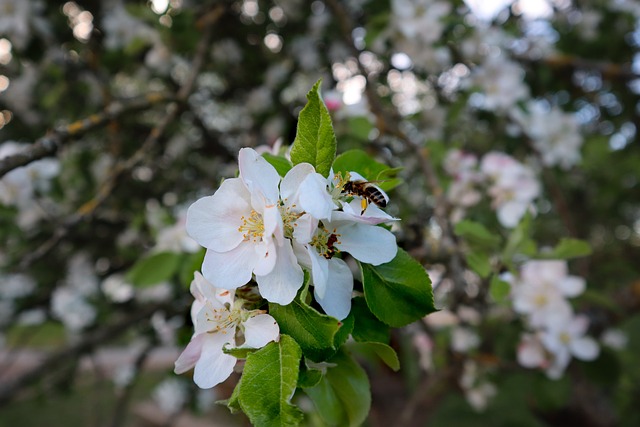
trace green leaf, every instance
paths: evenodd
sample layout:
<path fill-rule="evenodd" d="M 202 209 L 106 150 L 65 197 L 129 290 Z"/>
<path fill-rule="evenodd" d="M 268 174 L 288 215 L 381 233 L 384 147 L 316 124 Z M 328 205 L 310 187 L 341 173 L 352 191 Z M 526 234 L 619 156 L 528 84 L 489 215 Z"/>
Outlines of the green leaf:
<path fill-rule="evenodd" d="M 329 113 L 321 98 L 319 91 L 321 80 L 319 80 L 307 94 L 307 103 L 300 113 L 297 126 L 296 135 L 291 151 L 291 159 L 294 165 L 306 162 L 314 166 L 317 172 L 324 176 L 328 176 L 336 154 L 337 143 Z"/>
<path fill-rule="evenodd" d="M 479 250 L 474 250 L 466 254 L 466 259 L 468 266 L 482 278 L 487 278 L 490 274 L 492 269 L 490 260 L 489 256 L 486 252 Z"/>
<path fill-rule="evenodd" d="M 567 259 L 581 257 L 590 255 L 592 251 L 590 245 L 586 241 L 570 238 L 563 238 L 553 250 L 549 252 L 540 253 L 536 258 L 551 259 Z"/>
<path fill-rule="evenodd" d="M 223 346 L 223 353 L 231 355 L 238 359 L 246 359 L 248 355 L 256 351 L 256 349 L 247 347 L 240 347 L 228 348 L 225 346 Z"/>
<path fill-rule="evenodd" d="M 339 351 L 330 361 L 334 366 L 328 368 L 325 375 L 317 386 L 304 389 L 313 402 L 319 414 L 328 426 L 360 426 L 367 418 L 371 404 L 370 386 L 366 373 L 361 366 L 354 361 L 350 356 L 343 351 Z"/>
<path fill-rule="evenodd" d="M 298 387 L 302 388 L 306 388 L 313 387 L 318 385 L 323 376 L 321 370 L 309 367 L 303 364 L 299 377 L 298 382 Z"/>
<path fill-rule="evenodd" d="M 505 301 L 508 296 L 510 292 L 510 284 L 502 280 L 498 276 L 494 276 L 491 280 L 489 290 L 490 295 L 496 302 L 500 303 Z"/>
<path fill-rule="evenodd" d="M 373 314 L 384 323 L 393 327 L 400 327 L 420 319 L 426 315 L 435 311 L 431 282 L 423 267 L 403 250 L 399 248 L 395 258 L 388 263 L 377 266 L 360 263 L 362 274 L 365 298 L 368 306 Z"/>
<path fill-rule="evenodd" d="M 221 400 L 216 401 L 217 404 L 225 405 L 229 409 L 232 414 L 235 414 L 241 411 L 242 409 L 240 405 L 239 396 L 240 385 L 242 382 L 242 377 L 234 389 L 229 399 Z"/>
<path fill-rule="evenodd" d="M 393 348 L 386 344 L 378 342 L 357 342 L 353 347 L 357 350 L 375 354 L 379 358 L 390 368 L 394 371 L 398 371 L 400 368 L 400 362 L 397 354 Z"/>
<path fill-rule="evenodd" d="M 527 212 L 518 225 L 513 230 L 509 236 L 504 250 L 503 251 L 503 262 L 509 266 L 517 255 L 522 255 L 529 257 L 536 255 L 537 249 L 536 243 L 530 238 L 531 218 L 531 214 Z"/>
<path fill-rule="evenodd" d="M 468 241 L 469 245 L 492 249 L 498 248 L 501 240 L 499 236 L 489 230 L 482 224 L 469 220 L 462 220 L 455 225 L 454 229 L 454 233 Z"/>
<path fill-rule="evenodd" d="M 333 164 L 333 170 L 335 173 L 342 172 L 342 173 L 354 171 L 371 181 L 383 180 L 385 181 L 376 184 L 385 191 L 389 191 L 402 183 L 402 180 L 396 177 L 401 168 L 392 168 L 375 160 L 364 151 L 357 149 L 353 149 L 345 152 L 337 156 Z"/>
<path fill-rule="evenodd" d="M 340 323 L 340 327 L 334 337 L 334 348 L 337 349 L 345 343 L 352 332 L 354 327 L 354 317 L 349 316 Z"/>
<path fill-rule="evenodd" d="M 269 427 L 297 426 L 303 420 L 303 413 L 295 406 L 289 402 L 297 386 L 301 351 L 294 339 L 286 335 L 282 335 L 279 343 L 271 343 L 247 357 L 239 387 L 238 399 L 241 407 L 253 425 Z"/>
<path fill-rule="evenodd" d="M 292 303 L 285 306 L 274 303 L 269 303 L 269 314 L 273 316 L 278 323 L 281 333 L 291 336 L 300 346 L 305 357 L 317 362 L 323 361 L 332 356 L 336 352 L 335 337 L 342 323 L 330 316 L 322 314 L 301 300 L 305 291 L 305 285 L 302 290 Z"/>
<path fill-rule="evenodd" d="M 143 287 L 157 284 L 170 279 L 177 272 L 182 256 L 181 254 L 169 252 L 161 252 L 142 259 L 135 263 L 126 275 L 126 280 L 134 285 Z"/>
<path fill-rule="evenodd" d="M 353 317 L 355 322 L 352 334 L 353 338 L 359 342 L 379 342 L 387 344 L 390 340 L 390 328 L 373 315 L 367 305 L 364 297 L 357 297 L 352 300 L 352 307 L 349 317 Z"/>
<path fill-rule="evenodd" d="M 284 157 L 280 156 L 276 156 L 269 153 L 263 153 L 262 156 L 269 163 L 274 167 L 280 176 L 284 177 L 288 171 L 292 168 L 291 162 Z"/>

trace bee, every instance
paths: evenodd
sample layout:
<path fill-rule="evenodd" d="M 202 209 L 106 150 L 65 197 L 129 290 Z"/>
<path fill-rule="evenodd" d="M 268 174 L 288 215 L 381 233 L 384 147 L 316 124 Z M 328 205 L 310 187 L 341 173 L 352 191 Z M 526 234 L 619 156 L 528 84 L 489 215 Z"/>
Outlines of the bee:
<path fill-rule="evenodd" d="M 382 208 L 386 207 L 389 200 L 389 198 L 383 190 L 372 182 L 366 180 L 360 175 L 354 172 L 350 172 L 350 179 L 343 183 L 341 189 L 341 193 L 351 196 L 357 196 L 362 198 L 361 203 L 361 215 L 362 215 L 370 203 Z"/>

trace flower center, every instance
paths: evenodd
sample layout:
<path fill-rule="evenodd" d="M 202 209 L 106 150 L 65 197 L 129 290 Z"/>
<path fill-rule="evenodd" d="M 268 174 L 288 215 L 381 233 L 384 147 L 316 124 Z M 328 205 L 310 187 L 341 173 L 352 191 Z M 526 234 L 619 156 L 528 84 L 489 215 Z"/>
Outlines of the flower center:
<path fill-rule="evenodd" d="M 539 294 L 534 297 L 534 304 L 538 307 L 542 307 L 547 305 L 548 301 L 548 299 L 546 295 L 544 294 Z"/>
<path fill-rule="evenodd" d="M 237 309 L 233 308 L 230 311 L 228 307 L 218 308 L 212 308 L 209 302 L 205 316 L 206 320 L 211 326 L 208 332 L 211 333 L 221 332 L 226 335 L 228 329 L 235 330 L 238 325 L 241 321 L 241 311 Z"/>
<path fill-rule="evenodd" d="M 257 242 L 261 240 L 263 236 L 264 232 L 264 222 L 262 217 L 259 213 L 252 209 L 250 216 L 248 218 L 244 216 L 241 216 L 242 224 L 237 230 L 242 233 L 245 241 L 250 240 Z"/>
<path fill-rule="evenodd" d="M 567 345 L 571 342 L 571 338 L 569 334 L 565 332 L 563 332 L 559 335 L 559 339 L 562 344 Z"/>
<path fill-rule="evenodd" d="M 309 244 L 314 247 L 315 247 L 319 254 L 327 259 L 331 259 L 334 255 L 340 252 L 334 245 L 342 243 L 339 240 L 341 235 L 336 233 L 337 230 L 335 228 L 330 232 L 323 228 L 319 228 Z"/>
<path fill-rule="evenodd" d="M 283 221 L 284 229 L 284 235 L 286 238 L 293 239 L 294 228 L 298 225 L 296 221 L 305 213 L 303 212 L 297 212 L 297 204 L 288 205 L 286 204 L 287 198 L 279 203 L 278 207 Z"/>

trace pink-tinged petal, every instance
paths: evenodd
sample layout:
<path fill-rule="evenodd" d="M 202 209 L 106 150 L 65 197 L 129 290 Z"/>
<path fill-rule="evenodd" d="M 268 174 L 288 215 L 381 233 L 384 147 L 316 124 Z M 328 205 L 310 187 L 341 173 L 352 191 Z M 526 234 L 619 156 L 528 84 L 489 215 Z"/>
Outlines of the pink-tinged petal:
<path fill-rule="evenodd" d="M 570 349 L 573 356 L 581 360 L 587 361 L 596 359 L 599 354 L 599 347 L 596 341 L 589 337 L 584 337 L 572 340 L 570 344 Z"/>
<path fill-rule="evenodd" d="M 260 275 L 261 276 L 268 274 L 273 270 L 278 258 L 277 256 L 276 243 L 271 239 L 269 240 L 264 240 L 260 243 L 254 245 L 257 260 L 253 271 L 256 276 Z"/>
<path fill-rule="evenodd" d="M 316 172 L 307 176 L 300 185 L 298 197 L 301 209 L 308 213 L 315 218 L 320 219 L 330 219 L 332 211 L 336 208 L 331 196 L 328 192 L 327 187 L 328 183 L 326 179 Z"/>
<path fill-rule="evenodd" d="M 202 334 L 205 336 L 200 357 L 195 366 L 194 375 L 194 381 L 198 387 L 205 389 L 211 388 L 227 379 L 231 374 L 236 363 L 236 358 L 223 352 L 222 349 L 225 344 L 231 341 L 234 331 L 230 330 L 227 334 L 219 333 Z"/>
<path fill-rule="evenodd" d="M 255 245 L 248 242 L 244 242 L 234 249 L 224 253 L 220 253 L 207 249 L 202 266 L 202 275 L 217 288 L 230 289 L 235 289 L 245 284 L 251 280 L 253 268 L 258 263 L 258 255 L 255 250 Z"/>
<path fill-rule="evenodd" d="M 524 367 L 533 368 L 542 367 L 546 362 L 545 352 L 540 342 L 533 336 L 529 335 L 525 335 L 522 340 L 517 349 L 517 359 L 519 364 Z"/>
<path fill-rule="evenodd" d="M 243 323 L 244 327 L 245 342 L 241 347 L 256 348 L 261 348 L 271 341 L 277 341 L 280 332 L 278 324 L 273 317 L 267 314 L 261 314 L 250 318 Z"/>
<path fill-rule="evenodd" d="M 287 206 L 297 202 L 297 195 L 301 182 L 310 174 L 315 173 L 314 167 L 308 163 L 301 163 L 296 165 L 287 172 L 280 185 L 280 196 Z"/>
<path fill-rule="evenodd" d="M 251 208 L 249 201 L 249 194 L 239 178 L 232 178 L 224 181 L 214 195 L 202 198 L 193 203 L 187 211 L 186 228 L 189 235 L 203 247 L 221 252 L 226 252 L 238 246 L 243 239 L 243 235 L 238 229 L 243 223 L 241 218 L 250 216 Z"/>
<path fill-rule="evenodd" d="M 351 270 L 343 260 L 335 258 L 329 260 L 328 279 L 324 296 L 319 296 L 317 285 L 314 289 L 314 294 L 318 302 L 325 312 L 327 314 L 340 320 L 342 320 L 348 316 L 351 308 L 351 302 L 353 287 L 353 276 Z"/>
<path fill-rule="evenodd" d="M 277 255 L 275 258 L 275 264 L 272 270 L 266 275 L 260 275 L 256 274 L 256 279 L 260 294 L 268 301 L 283 305 L 291 303 L 302 285 L 304 278 L 304 273 L 298 264 L 289 240 L 285 240 L 282 246 L 277 247 Z"/>
<path fill-rule="evenodd" d="M 381 227 L 356 223 L 352 225 L 338 228 L 339 238 L 339 243 L 335 243 L 335 247 L 342 251 L 350 253 L 353 257 L 362 262 L 374 265 L 379 265 L 390 261 L 397 255 L 397 246 L 395 236 L 389 231 Z"/>
<path fill-rule="evenodd" d="M 314 247 L 308 245 L 307 250 L 311 263 L 311 276 L 316 294 L 323 298 L 325 295 L 329 273 L 329 269 L 328 260 L 319 254 Z"/>
<path fill-rule="evenodd" d="M 268 204 L 273 204 L 277 202 L 279 198 L 278 186 L 280 182 L 280 177 L 274 167 L 270 164 L 254 150 L 250 148 L 242 148 L 239 153 L 239 162 L 240 176 L 251 194 L 257 189 L 266 199 Z"/>
<path fill-rule="evenodd" d="M 194 336 L 180 355 L 174 364 L 174 372 L 178 375 L 193 369 L 201 355 L 204 340 L 205 336 L 201 334 Z"/>
<path fill-rule="evenodd" d="M 562 294 L 567 297 L 574 297 L 579 295 L 583 293 L 586 287 L 586 283 L 584 279 L 580 277 L 576 276 L 567 276 L 557 282 L 557 286 Z"/>

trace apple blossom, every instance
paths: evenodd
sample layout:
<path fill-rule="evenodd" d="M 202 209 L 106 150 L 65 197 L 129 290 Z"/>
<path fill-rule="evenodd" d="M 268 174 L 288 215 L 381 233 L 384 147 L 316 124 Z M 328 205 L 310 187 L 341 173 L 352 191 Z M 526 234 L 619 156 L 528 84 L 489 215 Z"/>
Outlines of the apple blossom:
<path fill-rule="evenodd" d="M 229 290 L 217 288 L 203 277 L 200 273 L 196 272 L 195 277 L 191 284 L 191 292 L 195 299 L 191 308 L 191 316 L 195 331 L 191 341 L 176 361 L 174 370 L 178 375 L 194 368 L 194 382 L 201 388 L 211 388 L 225 380 L 230 376 L 236 363 L 235 356 L 224 353 L 223 349 L 227 344 L 231 348 L 238 347 L 236 337 L 239 332 L 244 333 L 244 343 L 239 347 L 246 348 L 261 348 L 271 341 L 277 340 L 279 336 L 279 328 L 273 317 L 258 310 L 249 311 L 243 308 L 244 300 L 235 298 Z"/>
<path fill-rule="evenodd" d="M 252 149 L 247 148 L 239 150 L 240 177 L 225 180 L 213 195 L 201 198 L 191 205 L 187 213 L 187 232 L 194 240 L 207 249 L 201 273 L 218 288 L 234 289 L 249 282 L 254 273 L 262 296 L 272 302 L 287 304 L 292 301 L 303 282 L 303 274 L 295 259 L 290 241 L 284 237 L 284 223 L 280 212 L 278 187 L 280 178 L 276 170 Z"/>

